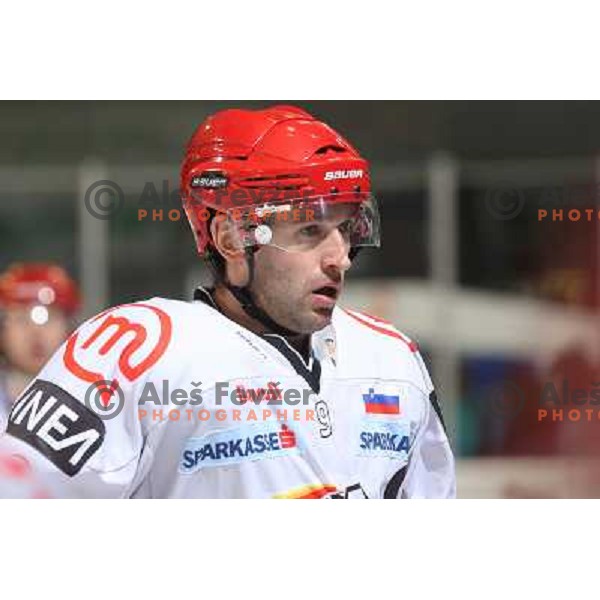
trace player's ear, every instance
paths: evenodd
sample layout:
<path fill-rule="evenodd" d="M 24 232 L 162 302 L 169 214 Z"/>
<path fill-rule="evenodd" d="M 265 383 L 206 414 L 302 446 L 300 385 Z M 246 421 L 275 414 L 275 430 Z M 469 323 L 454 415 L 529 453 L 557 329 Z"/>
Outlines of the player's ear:
<path fill-rule="evenodd" d="M 233 260 L 245 257 L 244 249 L 241 243 L 236 226 L 227 219 L 225 215 L 221 213 L 217 213 L 210 223 L 210 227 L 212 239 L 217 250 L 225 260 Z"/>
<path fill-rule="evenodd" d="M 241 286 L 246 285 L 249 278 L 249 271 L 245 251 L 240 239 L 237 227 L 220 212 L 211 220 L 210 229 L 213 242 L 217 251 L 225 261 L 226 277 L 231 284 Z"/>

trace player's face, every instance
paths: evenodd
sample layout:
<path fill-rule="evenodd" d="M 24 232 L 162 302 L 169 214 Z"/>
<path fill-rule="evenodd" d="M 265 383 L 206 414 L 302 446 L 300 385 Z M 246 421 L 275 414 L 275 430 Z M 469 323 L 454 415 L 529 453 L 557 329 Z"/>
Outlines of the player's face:
<path fill-rule="evenodd" d="M 341 208 L 327 219 L 319 222 L 290 223 L 280 222 L 275 223 L 274 238 L 284 248 L 305 246 L 305 251 L 286 251 L 270 245 L 262 247 L 255 255 L 255 270 L 252 288 L 258 303 L 277 323 L 291 330 L 309 334 L 321 329 L 330 323 L 333 310 L 342 292 L 345 273 L 351 265 L 349 257 L 350 246 L 348 233 L 350 208 Z"/>
<path fill-rule="evenodd" d="M 68 331 L 68 321 L 65 315 L 59 310 L 40 307 L 13 307 L 5 311 L 0 330 L 0 348 L 8 361 L 9 367 L 23 372 L 32 376 L 37 374 L 54 352 L 66 338 Z"/>

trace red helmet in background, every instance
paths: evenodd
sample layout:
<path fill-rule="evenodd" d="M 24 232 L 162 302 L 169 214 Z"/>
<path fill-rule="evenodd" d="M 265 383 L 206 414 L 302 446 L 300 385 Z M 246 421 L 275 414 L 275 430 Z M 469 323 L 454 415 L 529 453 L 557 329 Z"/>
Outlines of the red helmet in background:
<path fill-rule="evenodd" d="M 17 263 L 9 267 L 7 271 L 0 275 L 0 309 L 22 305 L 40 305 L 48 307 L 54 306 L 61 309 L 70 316 L 77 312 L 81 304 L 79 291 L 75 282 L 71 279 L 63 268 L 49 263 Z"/>
<path fill-rule="evenodd" d="M 301 109 L 291 106 L 275 106 L 264 110 L 223 110 L 208 118 L 199 126 L 188 144 L 181 172 L 180 186 L 185 210 L 194 233 L 199 254 L 204 254 L 213 244 L 209 230 L 208 209 L 224 212 L 241 207 L 264 205 L 269 199 L 269 191 L 276 198 L 278 192 L 288 198 L 308 198 L 320 196 L 328 202 L 343 201 L 361 201 L 370 194 L 369 166 L 351 144 L 330 127 Z M 363 245 L 379 245 L 378 242 Z"/>

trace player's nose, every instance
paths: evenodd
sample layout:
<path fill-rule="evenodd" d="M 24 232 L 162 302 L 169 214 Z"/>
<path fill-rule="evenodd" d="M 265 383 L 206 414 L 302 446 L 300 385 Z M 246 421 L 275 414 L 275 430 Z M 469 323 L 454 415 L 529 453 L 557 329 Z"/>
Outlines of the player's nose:
<path fill-rule="evenodd" d="M 334 268 L 341 272 L 347 271 L 351 265 L 351 261 L 349 257 L 350 245 L 348 241 L 338 229 L 334 229 L 326 239 L 323 254 L 323 266 L 325 271 Z"/>

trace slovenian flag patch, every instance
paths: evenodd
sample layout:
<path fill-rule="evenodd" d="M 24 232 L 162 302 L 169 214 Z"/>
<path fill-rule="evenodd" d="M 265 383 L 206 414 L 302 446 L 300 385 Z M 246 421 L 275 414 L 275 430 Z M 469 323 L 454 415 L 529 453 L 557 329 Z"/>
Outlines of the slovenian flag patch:
<path fill-rule="evenodd" d="M 363 398 L 365 405 L 366 413 L 371 414 L 400 414 L 399 396 L 380 394 L 376 394 L 373 388 L 370 388 L 368 394 L 363 394 Z"/>

